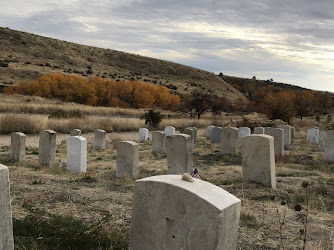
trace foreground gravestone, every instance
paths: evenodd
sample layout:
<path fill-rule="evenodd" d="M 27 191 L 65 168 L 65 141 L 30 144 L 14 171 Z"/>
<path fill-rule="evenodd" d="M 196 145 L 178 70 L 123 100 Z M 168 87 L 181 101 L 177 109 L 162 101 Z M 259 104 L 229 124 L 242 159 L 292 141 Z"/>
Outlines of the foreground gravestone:
<path fill-rule="evenodd" d="M 70 135 L 73 136 L 81 136 L 82 131 L 79 129 L 72 129 Z"/>
<path fill-rule="evenodd" d="M 272 136 L 274 139 L 274 147 L 275 155 L 279 156 L 283 156 L 284 154 L 284 130 L 280 128 L 265 128 L 265 134 L 268 135 Z"/>
<path fill-rule="evenodd" d="M 168 169 L 167 174 L 178 174 L 187 173 L 191 174 L 193 170 L 192 151 L 192 140 L 191 136 L 184 134 L 179 134 L 175 135 L 171 135 L 166 138 L 166 147 L 167 161 Z"/>
<path fill-rule="evenodd" d="M 238 151 L 238 128 L 228 127 L 224 127 L 223 129 L 222 127 L 221 144 L 220 153 L 224 155 L 236 155 Z"/>
<path fill-rule="evenodd" d="M 334 162 L 334 130 L 328 130 L 330 131 L 326 131 L 326 138 L 324 146 L 324 159 L 325 161 Z"/>
<path fill-rule="evenodd" d="M 216 127 L 216 126 L 212 128 L 211 141 L 212 144 L 221 143 L 221 139 L 222 127 Z"/>
<path fill-rule="evenodd" d="M 139 135 L 138 140 L 139 142 L 146 141 L 148 140 L 149 132 L 150 131 L 146 128 L 140 128 L 139 131 Z"/>
<path fill-rule="evenodd" d="M 56 151 L 56 132 L 52 130 L 45 130 L 40 132 L 39 147 L 39 165 L 44 166 L 53 166 L 55 161 Z"/>
<path fill-rule="evenodd" d="M 13 231 L 12 221 L 12 217 L 10 195 L 9 172 L 7 167 L 1 164 L 0 165 L 0 249 L 3 250 L 13 250 L 14 248 Z"/>
<path fill-rule="evenodd" d="M 325 144 L 326 138 L 326 131 L 319 131 L 318 146 L 319 151 L 322 151 L 323 153 Z"/>
<path fill-rule="evenodd" d="M 176 134 L 175 133 L 175 128 L 171 126 L 166 126 L 164 131 L 165 135 L 165 137 L 172 135 Z"/>
<path fill-rule="evenodd" d="M 195 135 L 196 131 L 192 128 L 194 127 L 190 127 L 183 129 L 182 133 L 185 134 L 190 135 L 191 137 L 191 148 L 193 154 L 195 150 Z"/>
<path fill-rule="evenodd" d="M 242 166 L 242 170 L 243 180 L 253 182 L 260 183 L 267 187 L 276 188 L 275 169 L 274 142 L 274 137 L 267 135 L 250 135 L 241 139 L 241 148 Z"/>
<path fill-rule="evenodd" d="M 327 119 L 327 123 L 333 122 L 332 121 L 332 114 L 328 114 Z"/>
<path fill-rule="evenodd" d="M 13 132 L 11 135 L 11 142 L 10 155 L 10 159 L 13 161 L 21 162 L 24 161 L 25 155 L 25 142 L 26 136 L 24 133 L 18 132 Z"/>
<path fill-rule="evenodd" d="M 242 127 L 238 128 L 238 144 L 240 147 L 241 140 L 242 138 L 250 135 L 251 133 L 251 129 L 247 127 Z"/>
<path fill-rule="evenodd" d="M 204 250 L 216 249 L 229 250 L 236 249 L 237 243 L 238 228 L 241 205 L 241 201 L 230 193 L 210 183 L 201 180 L 195 179 L 191 182 L 182 180 L 180 175 L 164 175 L 149 177 L 136 181 L 133 202 L 130 238 L 130 244 L 129 249 L 133 250 L 160 249 L 199 249 Z"/>
<path fill-rule="evenodd" d="M 254 130 L 254 134 L 264 134 L 264 128 L 262 127 L 255 127 Z"/>
<path fill-rule="evenodd" d="M 71 172 L 86 172 L 87 152 L 87 141 L 84 137 L 80 136 L 72 136 L 67 139 L 67 170 Z"/>
<path fill-rule="evenodd" d="M 105 130 L 97 129 L 94 132 L 94 149 L 100 150 L 105 148 L 106 135 L 106 131 Z"/>
<path fill-rule="evenodd" d="M 316 128 L 311 128 L 307 130 L 307 142 L 309 142 L 314 144 L 318 144 L 319 134 L 319 130 Z"/>
<path fill-rule="evenodd" d="M 137 178 L 139 173 L 139 146 L 136 142 L 130 141 L 121 141 L 117 143 L 117 156 L 116 173 L 116 177 L 119 178 L 123 178 L 127 176 L 133 178 Z"/>
<path fill-rule="evenodd" d="M 154 132 L 152 132 L 152 153 L 155 154 L 164 154 L 165 152 L 165 143 L 166 139 L 164 133 L 165 132 L 156 131 Z"/>
<path fill-rule="evenodd" d="M 214 126 L 210 125 L 211 126 L 207 126 L 206 135 L 206 136 L 209 140 L 210 138 L 211 140 L 212 130 Z"/>
<path fill-rule="evenodd" d="M 282 128 L 284 131 L 284 147 L 285 149 L 289 149 L 291 144 L 291 127 L 288 125 L 279 125 L 278 128 Z"/>

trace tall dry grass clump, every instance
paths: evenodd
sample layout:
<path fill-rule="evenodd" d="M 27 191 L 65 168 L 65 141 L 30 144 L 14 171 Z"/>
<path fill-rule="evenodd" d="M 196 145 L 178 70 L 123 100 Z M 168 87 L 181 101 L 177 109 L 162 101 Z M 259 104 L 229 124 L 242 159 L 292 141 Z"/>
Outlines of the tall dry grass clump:
<path fill-rule="evenodd" d="M 39 133 L 42 130 L 46 128 L 46 123 L 47 119 L 42 117 L 36 116 L 31 116 L 12 114 L 6 114 L 1 116 L 0 117 L 0 133 L 3 134 L 8 134 L 14 132 L 21 132 L 29 134 Z"/>

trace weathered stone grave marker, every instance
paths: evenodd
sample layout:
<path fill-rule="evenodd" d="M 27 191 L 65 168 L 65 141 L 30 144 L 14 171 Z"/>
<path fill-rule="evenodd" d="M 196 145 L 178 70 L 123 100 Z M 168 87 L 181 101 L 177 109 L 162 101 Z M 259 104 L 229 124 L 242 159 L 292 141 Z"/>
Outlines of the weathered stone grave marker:
<path fill-rule="evenodd" d="M 165 149 L 165 143 L 166 139 L 164 133 L 165 132 L 156 131 L 154 132 L 152 132 L 152 153 L 155 154 L 164 154 L 166 150 Z"/>
<path fill-rule="evenodd" d="M 13 132 L 11 135 L 11 140 L 10 155 L 10 159 L 13 161 L 21 162 L 24 161 L 25 155 L 25 144 L 26 136 L 24 133 L 18 132 Z"/>
<path fill-rule="evenodd" d="M 172 135 L 176 134 L 175 133 L 175 128 L 171 126 L 166 126 L 164 131 L 165 135 L 165 137 Z"/>
<path fill-rule="evenodd" d="M 210 138 L 211 140 L 212 130 L 214 126 L 210 125 L 211 126 L 207 126 L 206 135 L 206 136 L 209 140 Z"/>
<path fill-rule="evenodd" d="M 106 131 L 101 129 L 96 129 L 94 132 L 94 149 L 100 150 L 105 148 L 106 135 Z"/>
<path fill-rule="evenodd" d="M 140 128 L 139 131 L 139 135 L 138 140 L 139 142 L 146 141 L 148 140 L 149 132 L 150 131 L 146 128 Z"/>
<path fill-rule="evenodd" d="M 238 130 L 238 144 L 240 147 L 241 140 L 242 138 L 250 135 L 251 133 L 251 129 L 247 127 L 239 127 Z"/>
<path fill-rule="evenodd" d="M 289 149 L 291 144 L 291 127 L 288 125 L 280 125 L 276 127 L 281 128 L 284 130 L 284 147 L 285 149 Z"/>
<path fill-rule="evenodd" d="M 67 170 L 71 172 L 86 172 L 87 152 L 87 141 L 84 137 L 80 136 L 70 136 L 67 140 Z"/>
<path fill-rule="evenodd" d="M 222 129 L 221 144 L 220 153 L 224 155 L 236 155 L 238 151 L 238 128 L 230 127 L 224 127 Z"/>
<path fill-rule="evenodd" d="M 307 130 L 307 142 L 313 143 L 314 144 L 318 144 L 319 135 L 319 131 L 318 128 L 311 128 Z"/>
<path fill-rule="evenodd" d="M 164 175 L 149 177 L 136 181 L 133 202 L 132 219 L 129 250 L 140 249 L 140 250 L 153 249 L 216 249 L 229 250 L 236 249 L 237 245 L 238 228 L 241 205 L 241 201 L 230 193 L 208 182 L 196 179 L 191 182 L 182 180 L 180 175 Z"/>
<path fill-rule="evenodd" d="M 212 128 L 211 141 L 212 144 L 221 143 L 221 139 L 222 127 L 216 127 L 216 126 Z"/>
<path fill-rule="evenodd" d="M 265 134 L 272 136 L 274 139 L 274 147 L 275 155 L 279 156 L 283 156 L 284 154 L 284 130 L 281 128 L 265 128 Z"/>
<path fill-rule="evenodd" d="M 122 178 L 126 176 L 128 176 L 134 179 L 138 177 L 139 171 L 139 147 L 138 143 L 131 141 L 121 141 L 117 143 L 117 156 L 116 173 L 116 177 L 118 178 Z"/>
<path fill-rule="evenodd" d="M 81 136 L 82 131 L 79 129 L 72 129 L 70 135 L 73 136 Z"/>
<path fill-rule="evenodd" d="M 56 152 L 56 132 L 52 130 L 45 130 L 40 132 L 39 147 L 39 165 L 44 166 L 48 166 L 52 167 L 53 166 L 55 162 Z"/>

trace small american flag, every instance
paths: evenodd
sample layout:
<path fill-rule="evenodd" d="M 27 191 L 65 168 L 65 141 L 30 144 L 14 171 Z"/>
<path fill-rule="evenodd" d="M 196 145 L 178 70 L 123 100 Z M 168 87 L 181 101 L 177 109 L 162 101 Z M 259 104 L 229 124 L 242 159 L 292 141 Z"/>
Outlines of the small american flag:
<path fill-rule="evenodd" d="M 194 172 L 190 175 L 194 178 L 201 179 L 200 175 L 196 167 L 193 171 Z"/>

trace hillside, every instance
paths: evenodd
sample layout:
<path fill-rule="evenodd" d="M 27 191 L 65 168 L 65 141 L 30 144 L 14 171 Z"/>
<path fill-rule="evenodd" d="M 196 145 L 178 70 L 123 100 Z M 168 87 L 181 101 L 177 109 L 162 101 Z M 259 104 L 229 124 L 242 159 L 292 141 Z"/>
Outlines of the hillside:
<path fill-rule="evenodd" d="M 162 60 L 141 56 L 118 51 L 76 44 L 68 42 L 4 28 L 0 28 L 0 84 L 5 85 L 11 85 L 23 80 L 33 80 L 42 75 L 55 72 L 61 72 L 64 74 L 73 74 L 81 76 L 90 77 L 97 76 L 108 79 L 133 80 L 159 85 L 164 85 L 172 91 L 182 94 L 200 87 L 203 91 L 212 92 L 220 96 L 225 96 L 231 103 L 239 97 L 244 97 L 241 93 L 218 76 L 212 73 L 206 71 L 183 65 Z"/>

